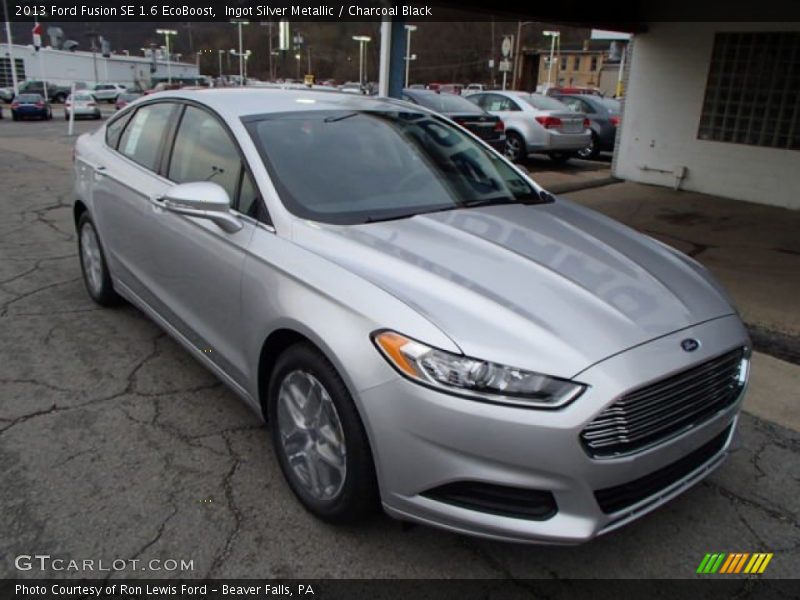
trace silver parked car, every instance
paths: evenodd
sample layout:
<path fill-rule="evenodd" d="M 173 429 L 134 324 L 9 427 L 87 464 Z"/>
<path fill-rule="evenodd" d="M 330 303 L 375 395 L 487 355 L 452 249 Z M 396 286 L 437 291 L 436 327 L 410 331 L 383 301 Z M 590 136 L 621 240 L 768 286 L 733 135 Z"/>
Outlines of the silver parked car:
<path fill-rule="evenodd" d="M 71 93 L 64 102 L 64 116 L 65 120 L 69 120 L 71 112 L 74 112 L 74 119 L 85 117 L 95 119 L 100 119 L 102 115 L 100 109 L 94 96 L 89 93 L 83 92 L 76 92 L 73 97 Z"/>
<path fill-rule="evenodd" d="M 544 153 L 557 162 L 565 162 L 590 144 L 591 138 L 590 124 L 585 114 L 575 112 L 557 100 L 541 94 L 511 91 L 493 91 L 469 95 L 468 99 L 490 113 L 500 117 L 504 122 L 506 130 L 506 156 L 515 163 L 524 159 L 531 153 Z"/>
<path fill-rule="evenodd" d="M 94 97 L 99 101 L 104 101 L 112 104 L 115 103 L 119 95 L 126 92 L 126 86 L 118 83 L 96 83 L 89 90 Z"/>
<path fill-rule="evenodd" d="M 391 516 L 494 539 L 575 544 L 612 530 L 651 511 L 708 475 L 728 455 L 748 374 L 749 339 L 727 295 L 704 268 L 689 257 L 573 202 L 552 196 L 478 138 L 428 110 L 393 100 L 322 91 L 230 88 L 165 92 L 125 107 L 96 132 L 79 137 L 75 155 L 76 201 L 73 208 L 87 293 L 102 306 L 124 298 L 151 316 L 268 422 L 277 459 L 291 489 L 309 512 L 334 523 L 358 518 L 381 504 Z"/>

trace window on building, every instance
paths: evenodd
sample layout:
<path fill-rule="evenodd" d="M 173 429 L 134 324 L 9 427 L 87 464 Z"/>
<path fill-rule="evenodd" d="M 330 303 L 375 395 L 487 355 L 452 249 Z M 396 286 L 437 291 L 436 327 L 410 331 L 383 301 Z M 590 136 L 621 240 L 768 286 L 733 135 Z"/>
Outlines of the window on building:
<path fill-rule="evenodd" d="M 566 70 L 567 69 L 567 65 L 568 57 L 566 56 L 562 56 L 561 59 L 560 69 L 562 70 Z"/>
<path fill-rule="evenodd" d="M 598 67 L 598 59 L 596 56 L 592 56 L 594 57 L 591 57 L 591 71 L 597 71 Z"/>
<path fill-rule="evenodd" d="M 716 33 L 698 134 L 699 139 L 800 150 L 800 50 L 800 32 L 771 32 L 767 33 Z"/>
<path fill-rule="evenodd" d="M 573 59 L 573 70 L 578 71 L 580 68 L 580 60 L 581 60 L 580 56 L 575 56 Z"/>
<path fill-rule="evenodd" d="M 13 77 L 11 69 L 11 61 L 7 56 L 0 58 L 0 87 L 13 87 Z M 14 62 L 16 71 L 17 80 L 21 83 L 26 79 L 25 75 L 24 60 L 20 58 L 15 58 Z"/>

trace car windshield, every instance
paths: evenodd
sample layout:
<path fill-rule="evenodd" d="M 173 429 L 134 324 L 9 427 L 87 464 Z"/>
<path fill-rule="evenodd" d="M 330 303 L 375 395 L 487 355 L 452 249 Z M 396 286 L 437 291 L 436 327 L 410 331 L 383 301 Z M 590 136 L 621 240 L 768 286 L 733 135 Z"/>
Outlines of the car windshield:
<path fill-rule="evenodd" d="M 336 110 L 293 112 L 246 119 L 248 130 L 259 149 L 283 202 L 297 216 L 327 223 L 354 224 L 409 217 L 423 213 L 495 204 L 544 202 L 536 190 L 509 164 L 456 128 L 433 116 L 414 112 Z"/>
<path fill-rule="evenodd" d="M 438 112 L 447 113 L 464 112 L 471 113 L 480 112 L 476 105 L 468 100 L 459 96 L 453 94 L 443 93 L 439 94 L 435 93 L 420 94 L 415 97 L 421 105 Z"/>
<path fill-rule="evenodd" d="M 539 94 L 528 94 L 520 97 L 527 103 L 537 109 L 542 110 L 552 110 L 569 111 L 568 107 L 561 102 L 553 98 Z"/>
<path fill-rule="evenodd" d="M 76 101 L 94 101 L 94 97 L 88 94 L 77 94 L 74 99 Z"/>

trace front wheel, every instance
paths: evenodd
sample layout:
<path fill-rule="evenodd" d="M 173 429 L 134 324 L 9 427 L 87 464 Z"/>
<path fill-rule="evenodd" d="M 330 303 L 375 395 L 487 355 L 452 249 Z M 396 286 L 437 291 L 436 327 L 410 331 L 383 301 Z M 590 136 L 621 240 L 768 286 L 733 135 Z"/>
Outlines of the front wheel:
<path fill-rule="evenodd" d="M 78 223 L 78 237 L 80 264 L 86 289 L 93 300 L 102 306 L 112 306 L 118 304 L 121 299 L 114 289 L 102 247 L 94 225 L 88 213 L 84 212 L 81 216 Z"/>
<path fill-rule="evenodd" d="M 271 376 L 268 394 L 268 417 L 273 445 L 281 469 L 290 487 L 303 506 L 318 518 L 328 522 L 339 523 L 356 521 L 371 513 L 378 504 L 377 484 L 372 456 L 365 430 L 349 392 L 333 365 L 310 343 L 299 343 L 289 348 L 279 357 Z"/>
<path fill-rule="evenodd" d="M 513 131 L 506 134 L 506 143 L 504 153 L 509 160 L 516 163 L 521 162 L 527 155 L 525 141 L 520 135 Z"/>

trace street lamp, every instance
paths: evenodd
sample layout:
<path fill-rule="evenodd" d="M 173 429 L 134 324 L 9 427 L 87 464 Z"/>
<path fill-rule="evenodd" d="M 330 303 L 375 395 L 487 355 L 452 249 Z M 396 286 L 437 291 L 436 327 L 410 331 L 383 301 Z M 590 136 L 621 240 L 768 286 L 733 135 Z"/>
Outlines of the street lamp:
<path fill-rule="evenodd" d="M 177 31 L 169 29 L 157 29 L 156 32 L 157 34 L 166 36 L 165 37 L 166 52 L 167 58 L 167 63 L 168 83 L 171 84 L 171 66 L 170 43 L 170 35 L 177 35 Z"/>
<path fill-rule="evenodd" d="M 542 32 L 544 36 L 551 38 L 551 46 L 549 62 L 548 71 L 548 90 L 552 85 L 552 73 L 556 40 L 556 39 L 560 37 L 560 31 L 555 31 L 550 30 Z"/>
<path fill-rule="evenodd" d="M 234 49 L 230 49 L 230 54 L 239 57 L 240 65 L 240 76 L 241 80 L 240 82 L 240 86 L 244 86 L 246 77 L 246 62 L 251 54 L 251 50 L 247 50 L 243 52 L 238 52 Z"/>
<path fill-rule="evenodd" d="M 405 69 L 405 87 L 407 88 L 409 84 L 410 62 L 416 58 L 416 55 L 412 55 L 410 51 L 411 47 L 411 33 L 417 30 L 417 26 L 413 25 L 404 25 L 407 33 L 406 53 L 405 62 L 406 60 Z"/>
<path fill-rule="evenodd" d="M 300 77 L 300 69 L 301 55 L 299 52 L 295 54 L 295 56 L 297 67 L 296 72 L 296 76 L 299 81 Z"/>
<path fill-rule="evenodd" d="M 371 37 L 363 35 L 352 36 L 352 40 L 359 42 L 359 82 L 362 89 L 364 88 L 366 75 L 366 44 L 371 41 Z"/>
<path fill-rule="evenodd" d="M 223 75 L 222 60 L 222 56 L 224 55 L 225 51 L 221 49 L 218 49 L 218 56 L 219 64 L 218 66 L 219 76 L 221 80 Z"/>
<path fill-rule="evenodd" d="M 249 21 L 245 20 L 235 20 L 231 23 L 238 25 L 238 38 L 239 50 L 238 54 L 239 58 L 239 69 L 240 73 L 241 85 L 244 85 L 244 57 L 242 35 L 242 26 L 249 25 Z"/>

